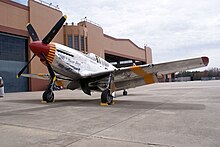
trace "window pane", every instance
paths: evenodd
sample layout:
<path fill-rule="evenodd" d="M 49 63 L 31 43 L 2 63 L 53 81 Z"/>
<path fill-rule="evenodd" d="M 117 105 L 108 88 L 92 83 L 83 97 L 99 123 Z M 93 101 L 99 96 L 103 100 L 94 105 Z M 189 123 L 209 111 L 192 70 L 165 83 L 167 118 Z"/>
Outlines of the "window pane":
<path fill-rule="evenodd" d="M 74 47 L 71 45 L 73 44 L 72 41 L 72 35 L 68 35 L 68 47 L 72 47 L 70 48 Z"/>
<path fill-rule="evenodd" d="M 85 45 L 86 43 L 85 48 L 86 46 L 85 51 L 88 52 L 88 40 L 86 36 L 85 41 Z"/>
<path fill-rule="evenodd" d="M 84 51 L 85 47 L 84 49 L 84 36 L 81 36 L 81 51 Z"/>
<path fill-rule="evenodd" d="M 74 39 L 74 48 L 77 50 L 79 50 L 79 36 L 76 36 L 75 34 Z"/>
<path fill-rule="evenodd" d="M 6 60 L 17 61 L 26 62 L 27 60 L 27 38 L 20 37 L 12 35 L 11 35 L 0 33 L 0 60 Z"/>

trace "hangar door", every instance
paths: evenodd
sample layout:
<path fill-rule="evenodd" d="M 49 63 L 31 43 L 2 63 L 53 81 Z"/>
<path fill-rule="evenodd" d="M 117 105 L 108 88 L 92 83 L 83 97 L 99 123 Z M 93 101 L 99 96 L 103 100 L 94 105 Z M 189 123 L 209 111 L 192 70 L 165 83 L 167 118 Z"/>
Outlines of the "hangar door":
<path fill-rule="evenodd" d="M 16 76 L 17 74 L 21 69 L 27 62 L 27 47 L 28 39 L 24 37 L 14 36 L 16 35 L 11 35 L 3 33 L 0 33 L 0 76 L 3 77 L 4 83 L 5 92 L 14 92 L 27 91 L 28 89 L 28 78 L 20 77 L 22 78 L 17 79 Z"/>
<path fill-rule="evenodd" d="M 134 59 L 130 59 L 128 58 L 115 55 L 105 53 L 105 60 L 112 64 L 113 65 L 118 68 L 132 66 L 135 64 L 135 65 L 139 65 L 146 64 L 146 62 L 142 61 L 138 61 Z"/>

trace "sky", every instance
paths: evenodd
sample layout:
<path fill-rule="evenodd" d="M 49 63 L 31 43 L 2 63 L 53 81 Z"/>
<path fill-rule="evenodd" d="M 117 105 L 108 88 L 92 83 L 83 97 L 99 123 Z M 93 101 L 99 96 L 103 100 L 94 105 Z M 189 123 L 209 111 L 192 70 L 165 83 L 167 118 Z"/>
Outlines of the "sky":
<path fill-rule="evenodd" d="M 68 17 L 67 22 L 70 23 L 72 22 L 77 23 L 84 17 L 97 23 L 103 28 L 104 33 L 116 38 L 123 38 L 131 40 L 140 47 L 143 48 L 146 43 L 152 50 L 153 56 L 153 63 L 158 63 L 196 57 L 205 56 L 209 57 L 210 61 L 208 67 L 201 69 L 210 69 L 214 67 L 220 68 L 220 8 L 219 10 L 220 0 L 135 0 L 82 0 L 43 0 L 54 5 L 58 5 L 60 10 Z M 27 0 L 14 0 L 23 4 L 27 4 Z"/>

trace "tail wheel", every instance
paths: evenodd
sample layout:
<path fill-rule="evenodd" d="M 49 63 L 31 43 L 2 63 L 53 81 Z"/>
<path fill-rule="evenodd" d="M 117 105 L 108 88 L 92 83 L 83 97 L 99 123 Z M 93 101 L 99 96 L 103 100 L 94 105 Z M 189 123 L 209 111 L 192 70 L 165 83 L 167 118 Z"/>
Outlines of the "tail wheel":
<path fill-rule="evenodd" d="M 113 101 L 113 97 L 110 93 L 110 91 L 111 90 L 107 89 L 103 91 L 101 95 L 101 101 L 102 103 L 106 103 L 111 104 Z"/>
<path fill-rule="evenodd" d="M 129 93 L 125 90 L 123 92 L 124 97 L 125 96 Z"/>
<path fill-rule="evenodd" d="M 44 99 L 42 100 L 48 102 L 46 103 L 54 102 L 54 93 L 50 90 L 46 90 L 43 94 L 42 98 Z"/>

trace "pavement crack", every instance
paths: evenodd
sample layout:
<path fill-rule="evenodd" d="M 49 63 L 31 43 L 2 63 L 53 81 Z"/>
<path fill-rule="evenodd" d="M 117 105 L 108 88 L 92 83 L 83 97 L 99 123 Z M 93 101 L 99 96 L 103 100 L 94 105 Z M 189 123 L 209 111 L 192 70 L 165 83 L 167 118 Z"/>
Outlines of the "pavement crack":
<path fill-rule="evenodd" d="M 87 137 L 88 135 L 76 133 L 71 132 L 69 133 L 64 131 L 56 130 L 48 129 L 37 127 L 33 127 L 21 125 L 17 125 L 9 123 L 4 123 L 0 122 L 0 125 L 10 126 L 23 128 L 32 129 L 44 131 L 52 132 L 56 133 L 60 133 L 64 134 L 68 136 L 73 136 L 70 134 L 82 136 L 83 137 Z"/>
<path fill-rule="evenodd" d="M 97 138 L 101 138 L 113 140 L 118 141 L 123 141 L 133 143 L 137 143 L 147 145 L 155 145 L 159 146 L 157 145 L 164 146 L 171 146 L 169 145 L 163 145 L 151 143 L 137 142 L 123 140 L 117 139 L 111 139 L 106 137 L 102 137 L 95 134 L 97 134 L 106 130 L 113 127 L 123 123 L 129 120 L 142 114 L 145 112 L 152 110 L 164 104 L 169 102 L 170 101 L 166 101 L 168 102 L 160 103 L 157 105 L 153 107 L 146 110 L 143 110 L 138 113 L 131 116 L 123 120 L 111 125 L 111 126 L 100 130 L 93 133 L 89 135 L 78 140 L 73 142 L 72 144 L 73 144 L 81 140 L 88 138 L 96 137 Z"/>
<path fill-rule="evenodd" d="M 142 114 L 145 112 L 152 110 L 166 103 L 169 103 L 167 102 L 163 102 L 165 103 L 160 103 L 157 105 L 153 107 L 146 110 L 143 110 L 138 113 L 135 114 L 123 120 L 111 125 L 111 126 L 100 130 L 90 135 L 91 136 L 92 136 L 99 133 L 104 131 L 108 129 L 123 123 L 129 120 Z"/>
<path fill-rule="evenodd" d="M 137 141 L 132 141 L 120 139 L 106 137 L 100 136 L 91 136 L 94 138 L 106 139 L 107 140 L 117 141 L 131 143 L 141 144 L 144 145 L 153 146 L 168 147 L 172 147 L 172 145 L 168 145 L 156 143 L 149 143 Z"/>

